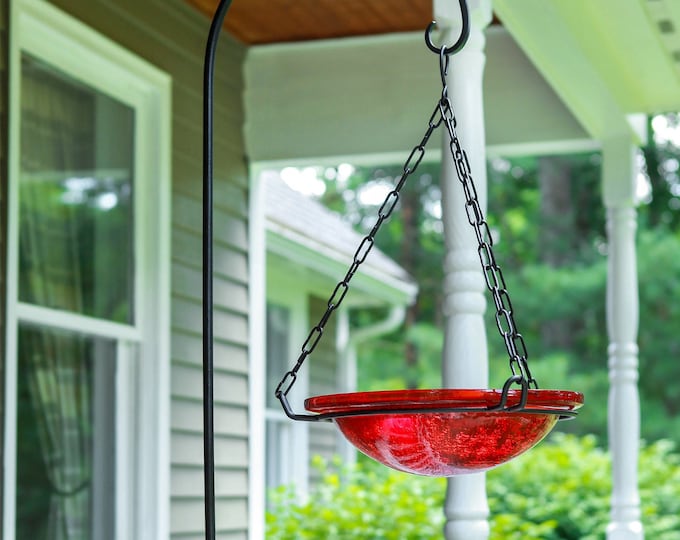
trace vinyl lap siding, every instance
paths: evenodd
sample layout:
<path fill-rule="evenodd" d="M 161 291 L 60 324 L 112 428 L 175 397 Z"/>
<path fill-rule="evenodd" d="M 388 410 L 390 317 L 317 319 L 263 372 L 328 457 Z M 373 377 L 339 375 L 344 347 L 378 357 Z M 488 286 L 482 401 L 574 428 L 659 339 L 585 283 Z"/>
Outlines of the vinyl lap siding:
<path fill-rule="evenodd" d="M 215 231 L 227 231 L 215 243 L 214 317 L 215 339 L 214 357 L 215 365 L 215 399 L 217 528 L 221 538 L 246 538 L 247 518 L 247 468 L 248 464 L 247 321 L 245 309 L 247 302 L 247 262 L 245 213 L 240 218 L 220 208 L 215 208 Z M 200 201 L 177 191 L 173 198 L 173 259 L 172 288 L 173 292 L 172 337 L 173 366 L 171 376 L 172 398 L 171 413 L 172 491 L 171 522 L 174 538 L 200 538 L 203 517 L 202 420 L 201 262 L 200 223 Z"/>
<path fill-rule="evenodd" d="M 324 330 L 323 338 L 319 342 L 309 363 L 309 375 L 310 395 L 320 395 L 336 393 L 338 388 L 337 373 L 338 356 L 336 350 L 336 326 L 335 319 L 331 318 Z M 318 422 L 309 424 L 309 434 L 310 456 L 320 456 L 329 460 L 339 453 L 338 441 L 338 431 L 333 423 Z M 310 300 L 310 320 L 318 320 L 324 312 L 327 306 L 327 301 L 313 297 Z M 317 468 L 310 468 L 310 485 L 314 485 L 319 478 L 319 474 Z"/>
<path fill-rule="evenodd" d="M 6 280 L 5 276 L 6 266 L 6 244 L 7 221 L 8 149 L 8 61 L 9 52 L 8 21 L 8 0 L 0 0 L 0 352 L 0 385 L 4 388 L 5 359 L 4 355 L 5 347 L 4 339 L 5 333 Z M 4 399 L 0 399 L 0 443 L 4 449 L 2 437 L 4 431 Z M 2 526 L 1 511 L 3 507 L 2 495 L 0 492 L 0 527 Z M 4 480 L 0 471 L 0 481 L 4 486 Z"/>
<path fill-rule="evenodd" d="M 209 20 L 180 0 L 93 0 L 78 2 L 71 0 L 53 0 L 53 3 L 169 74 L 173 78 L 172 159 L 172 283 L 171 460 L 170 527 L 172 539 L 203 539 L 203 501 L 201 287 L 202 65 Z M 218 538 L 232 540 L 246 540 L 248 519 L 247 480 L 248 453 L 247 302 L 248 287 L 247 178 L 241 129 L 243 122 L 241 73 L 245 49 L 231 40 L 225 32 L 221 39 L 216 61 L 215 146 L 215 399 L 216 513 Z"/>

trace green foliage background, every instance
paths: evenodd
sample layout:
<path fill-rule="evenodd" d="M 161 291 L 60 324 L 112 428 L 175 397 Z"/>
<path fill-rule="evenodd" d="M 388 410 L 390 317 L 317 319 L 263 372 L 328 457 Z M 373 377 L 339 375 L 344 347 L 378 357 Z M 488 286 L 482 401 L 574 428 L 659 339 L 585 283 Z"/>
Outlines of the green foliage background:
<path fill-rule="evenodd" d="M 323 480 L 305 502 L 299 503 L 291 487 L 282 487 L 271 495 L 272 507 L 267 516 L 267 539 L 272 540 L 341 539 L 364 540 L 443 540 L 445 481 L 441 478 L 418 477 L 395 471 L 368 460 L 361 460 L 356 467 L 331 466 L 318 460 L 316 464 L 323 472 Z M 488 473 L 487 489 L 491 514 L 491 540 L 604 540 L 609 516 L 609 499 L 611 491 L 610 456 L 597 446 L 595 437 L 557 434 L 528 453 Z M 662 440 L 642 448 L 640 459 L 640 491 L 646 540 L 680 540 L 680 456 L 669 441 Z"/>

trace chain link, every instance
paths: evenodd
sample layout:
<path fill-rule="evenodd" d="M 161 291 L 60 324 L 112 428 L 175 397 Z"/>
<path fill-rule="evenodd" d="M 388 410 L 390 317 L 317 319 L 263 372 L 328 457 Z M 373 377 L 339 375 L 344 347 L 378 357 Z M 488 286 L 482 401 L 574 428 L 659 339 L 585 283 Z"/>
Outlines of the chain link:
<path fill-rule="evenodd" d="M 287 396 L 297 379 L 297 374 L 308 356 L 313 352 L 323 334 L 325 326 L 336 309 L 340 306 L 348 291 L 351 280 L 374 246 L 376 235 L 384 222 L 389 219 L 399 200 L 400 192 L 408 178 L 417 169 L 425 154 L 425 146 L 433 133 L 443 122 L 450 137 L 449 146 L 458 177 L 462 185 L 466 201 L 465 209 L 469 223 L 474 229 L 478 243 L 478 253 L 487 287 L 492 295 L 496 310 L 495 316 L 498 329 L 508 352 L 512 376 L 520 375 L 527 385 L 537 388 L 537 382 L 532 376 L 527 363 L 527 352 L 523 337 L 517 330 L 510 299 L 501 269 L 497 264 L 492 250 L 493 242 L 490 230 L 482 212 L 466 152 L 462 148 L 456 132 L 457 121 L 449 98 L 446 80 L 449 58 L 442 47 L 440 54 L 440 69 L 443 87 L 441 97 L 428 121 L 428 126 L 422 139 L 413 149 L 403 165 L 402 173 L 393 190 L 388 193 L 378 211 L 378 217 L 370 232 L 363 238 L 344 277 L 336 286 L 328 300 L 326 310 L 303 343 L 297 360 L 292 369 L 286 372 L 275 390 L 275 395 L 278 399 Z"/>

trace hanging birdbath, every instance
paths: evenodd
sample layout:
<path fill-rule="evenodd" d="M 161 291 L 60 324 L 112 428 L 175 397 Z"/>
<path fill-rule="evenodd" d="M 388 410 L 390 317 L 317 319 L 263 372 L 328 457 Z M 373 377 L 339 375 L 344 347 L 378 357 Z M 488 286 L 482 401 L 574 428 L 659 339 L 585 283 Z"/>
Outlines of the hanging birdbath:
<path fill-rule="evenodd" d="M 457 120 L 449 97 L 446 78 L 450 56 L 463 48 L 469 36 L 469 17 L 465 0 L 459 0 L 463 21 L 461 35 L 453 46 L 437 48 L 432 42 L 431 33 L 435 23 L 430 23 L 424 35 L 428 48 L 439 55 L 442 93 L 429 119 L 423 139 L 413 148 L 404 165 L 402 175 L 379 209 L 376 223 L 359 245 L 347 273 L 332 292 L 324 314 L 308 335 L 295 366 L 284 375 L 275 392 L 287 416 L 296 421 L 333 421 L 348 440 L 362 452 L 389 467 L 411 473 L 429 476 L 449 476 L 484 471 L 504 463 L 528 450 L 542 440 L 560 420 L 574 417 L 583 403 L 583 394 L 572 391 L 539 389 L 529 369 L 525 343 L 515 324 L 512 306 L 502 273 L 493 255 L 491 234 L 479 203 L 467 156 L 456 133 Z M 501 389 L 446 389 L 358 392 L 310 397 L 305 402 L 306 414 L 293 412 L 287 397 L 297 378 L 297 373 L 322 337 L 325 325 L 348 293 L 350 281 L 373 247 L 375 235 L 391 214 L 399 199 L 400 190 L 424 157 L 426 144 L 434 131 L 443 124 L 449 135 L 451 156 L 465 196 L 465 212 L 478 241 L 478 253 L 486 285 L 493 299 L 497 326 L 508 353 L 511 374 Z"/>
<path fill-rule="evenodd" d="M 433 390 L 415 390 L 364 392 L 319 396 L 307 399 L 305 409 L 334 420 L 347 439 L 363 453 L 388 466 L 401 471 L 428 476 L 450 476 L 487 470 L 505 462 L 530 449 L 548 434 L 559 419 L 571 417 L 582 402 L 582 396 L 575 392 L 555 390 L 528 390 L 526 403 L 521 407 L 522 390 L 509 390 L 504 394 L 502 390 L 437 389 Z"/>

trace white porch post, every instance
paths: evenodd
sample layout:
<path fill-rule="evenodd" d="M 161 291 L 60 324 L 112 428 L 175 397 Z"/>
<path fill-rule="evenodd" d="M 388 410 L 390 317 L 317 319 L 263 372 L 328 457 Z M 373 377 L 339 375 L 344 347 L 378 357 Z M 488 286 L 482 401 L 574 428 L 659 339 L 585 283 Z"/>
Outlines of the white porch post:
<path fill-rule="evenodd" d="M 485 308 L 485 283 L 480 267 L 475 234 L 468 222 L 465 210 L 465 197 L 450 156 L 448 133 L 444 130 L 441 178 L 444 233 L 446 248 L 444 267 L 444 314 L 446 318 L 443 358 L 443 383 L 446 388 L 486 388 L 488 384 L 488 357 L 483 315 Z M 482 80 L 485 61 L 483 28 L 492 20 L 490 0 L 469 0 L 471 30 L 469 41 L 462 51 L 452 56 L 447 83 L 451 99 L 458 122 L 457 133 L 468 157 L 481 208 L 486 209 L 486 170 Z M 484 473 L 448 478 L 445 508 L 446 523 L 443 531 L 447 540 L 485 540 L 489 537 L 488 509 Z M 447 29 L 440 42 L 449 46 L 458 38 L 461 20 L 457 2 L 449 0 L 434 0 L 434 12 L 438 27 Z"/>
<path fill-rule="evenodd" d="M 607 540 L 642 540 L 644 535 L 640 517 L 640 504 L 637 482 L 637 468 L 639 448 L 640 424 L 639 396 L 637 387 L 638 375 L 638 349 L 637 345 L 638 317 L 638 292 L 635 235 L 636 228 L 634 147 L 628 135 L 605 140 L 603 144 L 603 194 L 607 215 L 608 255 L 607 307 L 607 324 L 609 337 L 608 362 L 610 384 L 608 419 L 609 441 L 612 458 L 612 472 L 613 488 L 611 502 L 611 520 L 607 528 Z"/>

